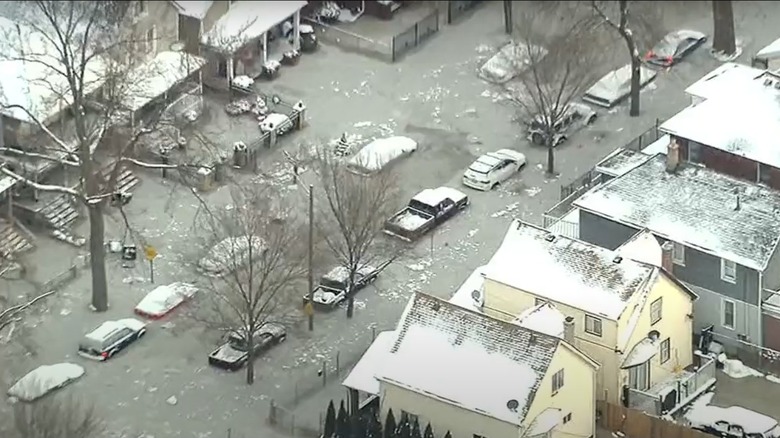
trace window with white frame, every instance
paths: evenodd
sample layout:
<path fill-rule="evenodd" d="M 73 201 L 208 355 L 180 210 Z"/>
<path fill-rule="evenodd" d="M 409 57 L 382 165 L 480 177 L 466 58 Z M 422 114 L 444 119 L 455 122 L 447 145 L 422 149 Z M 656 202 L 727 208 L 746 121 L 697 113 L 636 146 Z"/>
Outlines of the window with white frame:
<path fill-rule="evenodd" d="M 556 394 L 564 385 L 564 368 L 555 373 L 552 377 L 552 395 Z"/>
<path fill-rule="evenodd" d="M 653 325 L 662 319 L 662 314 L 663 304 L 662 297 L 657 298 L 659 299 L 654 300 L 651 304 L 650 309 L 651 325 Z"/>
<path fill-rule="evenodd" d="M 649 367 L 649 360 L 640 365 L 629 368 L 629 388 L 635 389 L 643 391 L 649 389 L 650 384 Z"/>
<path fill-rule="evenodd" d="M 156 26 L 152 26 L 151 28 L 147 30 L 145 37 L 146 47 L 146 53 L 149 54 L 156 52 L 157 34 L 156 30 Z"/>
<path fill-rule="evenodd" d="M 736 313 L 736 309 L 735 302 L 727 299 L 722 299 L 722 318 L 721 322 L 723 327 L 733 330 L 735 327 Z"/>
<path fill-rule="evenodd" d="M 594 317 L 590 315 L 585 315 L 585 332 L 593 335 L 601 337 L 602 335 L 602 323 L 601 319 Z"/>
<path fill-rule="evenodd" d="M 684 266 L 685 264 L 685 246 L 679 243 L 672 242 L 672 259 L 673 263 L 677 265 Z"/>
<path fill-rule="evenodd" d="M 736 263 L 732 261 L 721 259 L 721 279 L 732 283 L 736 283 Z"/>
<path fill-rule="evenodd" d="M 670 358 L 671 353 L 670 346 L 670 338 L 667 338 L 661 343 L 660 348 L 660 363 L 663 364 L 667 362 Z"/>

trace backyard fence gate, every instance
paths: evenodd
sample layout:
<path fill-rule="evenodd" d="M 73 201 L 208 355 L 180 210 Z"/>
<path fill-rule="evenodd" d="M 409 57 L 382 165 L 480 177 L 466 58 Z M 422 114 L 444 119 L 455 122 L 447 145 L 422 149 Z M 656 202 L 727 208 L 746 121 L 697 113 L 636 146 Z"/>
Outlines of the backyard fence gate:
<path fill-rule="evenodd" d="M 432 10 L 429 14 L 417 22 L 408 29 L 396 35 L 392 39 L 392 62 L 398 61 L 404 54 L 423 43 L 439 30 L 439 14 L 437 10 Z"/>

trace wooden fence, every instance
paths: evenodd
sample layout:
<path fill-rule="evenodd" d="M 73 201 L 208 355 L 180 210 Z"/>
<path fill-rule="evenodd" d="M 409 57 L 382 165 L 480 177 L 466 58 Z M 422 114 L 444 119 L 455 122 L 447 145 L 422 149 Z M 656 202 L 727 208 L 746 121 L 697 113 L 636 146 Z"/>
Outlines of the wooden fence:
<path fill-rule="evenodd" d="M 647 415 L 640 411 L 630 409 L 617 405 L 598 401 L 598 409 L 601 414 L 598 421 L 600 426 L 612 432 L 621 431 L 627 438 L 712 438 L 711 436 L 698 431 L 660 418 Z"/>

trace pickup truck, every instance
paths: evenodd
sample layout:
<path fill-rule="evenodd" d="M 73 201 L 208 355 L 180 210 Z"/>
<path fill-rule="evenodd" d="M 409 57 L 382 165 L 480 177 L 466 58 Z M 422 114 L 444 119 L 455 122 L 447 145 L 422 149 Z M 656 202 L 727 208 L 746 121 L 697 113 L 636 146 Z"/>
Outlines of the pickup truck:
<path fill-rule="evenodd" d="M 414 196 L 406 207 L 387 220 L 384 227 L 385 233 L 409 242 L 416 240 L 469 205 L 469 200 L 467 195 L 455 189 L 447 187 L 440 187 L 435 189 L 426 189 Z"/>
<path fill-rule="evenodd" d="M 226 337 L 225 342 L 221 345 L 208 356 L 208 361 L 210 365 L 231 371 L 235 371 L 243 367 L 247 362 L 249 355 L 244 337 L 235 331 L 230 331 Z M 267 323 L 255 332 L 253 338 L 255 358 L 261 353 L 286 340 L 286 330 L 283 326 L 273 323 Z"/>
<path fill-rule="evenodd" d="M 312 305 L 319 310 L 331 310 L 347 298 L 348 270 L 342 266 L 337 266 L 321 277 L 319 284 L 313 292 L 312 301 Z M 369 265 L 365 265 L 359 268 L 356 273 L 355 284 L 352 292 L 354 293 L 362 289 L 375 280 L 381 271 L 386 265 L 378 268 Z M 309 300 L 309 296 L 305 295 L 303 299 L 304 306 Z"/>

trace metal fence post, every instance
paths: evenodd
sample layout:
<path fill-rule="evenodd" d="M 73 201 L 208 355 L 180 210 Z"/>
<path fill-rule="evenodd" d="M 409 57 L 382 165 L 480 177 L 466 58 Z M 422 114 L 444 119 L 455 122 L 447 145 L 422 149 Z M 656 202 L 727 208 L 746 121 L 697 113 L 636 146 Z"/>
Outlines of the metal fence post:
<path fill-rule="evenodd" d="M 323 386 L 325 386 L 327 382 L 327 364 L 325 360 L 323 360 L 322 363 L 322 374 Z"/>
<path fill-rule="evenodd" d="M 336 354 L 336 375 L 339 376 L 340 374 L 340 351 L 337 351 Z"/>

